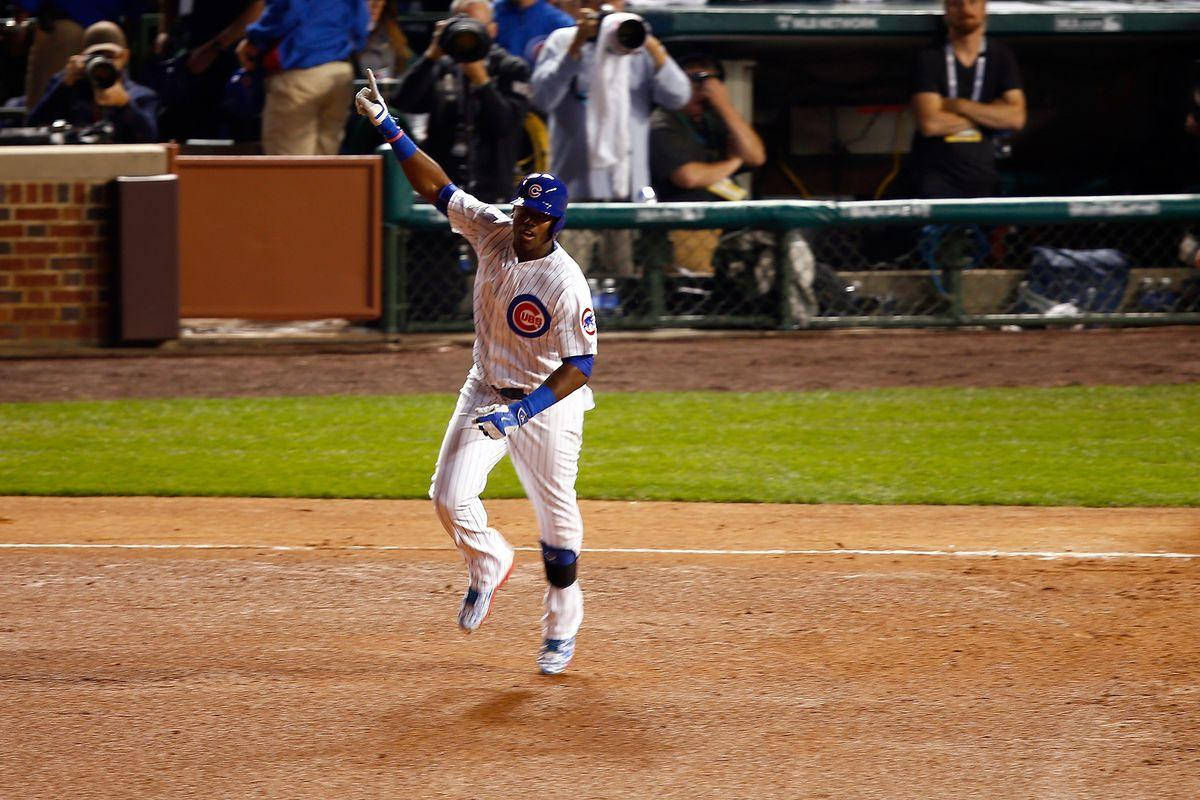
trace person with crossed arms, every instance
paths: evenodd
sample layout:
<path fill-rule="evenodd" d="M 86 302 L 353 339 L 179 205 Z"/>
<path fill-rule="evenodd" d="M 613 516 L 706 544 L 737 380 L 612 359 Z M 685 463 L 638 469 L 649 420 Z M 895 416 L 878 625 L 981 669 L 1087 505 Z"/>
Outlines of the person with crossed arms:
<path fill-rule="evenodd" d="M 997 132 L 1022 130 L 1026 121 L 1026 102 L 1016 58 L 1006 44 L 986 38 L 986 0 L 943 0 L 947 35 L 945 43 L 919 51 L 915 66 L 912 105 L 916 121 L 908 168 L 912 196 L 923 198 L 957 198 L 994 196 L 999 188 L 994 139 Z"/>

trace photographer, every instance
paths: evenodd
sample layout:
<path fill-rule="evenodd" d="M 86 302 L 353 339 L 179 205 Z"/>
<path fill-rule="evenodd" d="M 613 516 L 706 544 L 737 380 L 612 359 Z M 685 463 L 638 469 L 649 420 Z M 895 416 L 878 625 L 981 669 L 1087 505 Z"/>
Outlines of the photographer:
<path fill-rule="evenodd" d="M 590 12 L 577 26 L 556 30 L 546 39 L 532 76 L 534 105 L 548 113 L 551 142 L 551 171 L 567 184 L 573 201 L 629 200 L 650 183 L 648 144 L 650 115 L 655 103 L 673 111 L 682 107 L 691 97 L 691 82 L 658 40 L 647 31 L 639 16 L 623 13 L 624 0 L 618 0 L 597 12 Z M 622 43 L 617 36 L 631 30 L 633 36 Z"/>
<path fill-rule="evenodd" d="M 125 23 L 128 30 L 135 30 L 143 9 L 143 0 L 17 0 L 18 19 L 28 16 L 36 20 L 34 38 L 28 54 L 25 85 L 25 108 L 32 109 L 44 96 L 51 76 L 63 68 L 70 56 L 81 51 L 85 29 L 98 22 L 106 20 Z"/>
<path fill-rule="evenodd" d="M 130 57 L 124 33 L 115 23 L 103 21 L 89 26 L 84 33 L 82 52 L 70 57 L 65 68 L 50 79 L 44 96 L 29 114 L 29 125 L 48 125 L 60 119 L 79 127 L 105 122 L 111 124 L 113 141 L 120 143 L 141 143 L 157 141 L 157 95 L 151 90 L 129 79 L 125 71 Z"/>
<path fill-rule="evenodd" d="M 679 60 L 693 87 L 691 99 L 679 112 L 656 109 L 651 118 L 651 160 L 655 191 L 661 202 L 743 201 L 749 195 L 732 177 L 765 164 L 765 144 L 747 119 L 737 110 L 725 84 L 723 66 L 709 55 L 695 54 Z M 787 327 L 805 327 L 817 307 L 812 289 L 815 265 L 811 249 L 801 232 L 725 231 L 708 229 L 670 231 L 674 267 L 684 274 L 712 276 L 712 302 L 737 306 L 741 310 L 764 315 L 776 314 L 780 306 L 776 260 L 781 253 L 790 263 L 786 288 L 791 316 L 780 321 Z"/>
<path fill-rule="evenodd" d="M 645 195 L 651 179 L 649 161 L 649 118 L 656 104 L 671 110 L 680 109 L 691 97 L 691 82 L 638 15 L 623 13 L 624 0 L 618 1 L 587 13 L 577 26 L 552 31 L 542 48 L 532 78 L 534 104 L 549 117 L 551 169 L 567 186 L 573 201 L 631 200 Z M 592 246 L 598 246 L 604 273 L 635 274 L 629 231 L 565 231 L 562 237 L 585 272 L 591 272 Z"/>
<path fill-rule="evenodd" d="M 505 202 L 512 198 L 515 165 L 519 155 L 525 116 L 529 108 L 529 66 L 493 42 L 496 31 L 490 3 L 485 0 L 455 0 L 451 7 L 452 17 L 438 22 L 428 47 L 403 76 L 392 103 L 404 113 L 429 113 L 428 137 L 420 146 L 446 168 L 452 180 L 486 202 Z"/>
<path fill-rule="evenodd" d="M 746 193 L 730 179 L 744 170 L 762 166 L 766 159 L 763 142 L 751 125 L 734 106 L 724 82 L 723 68 L 712 58 L 705 55 L 694 55 L 680 61 L 693 86 L 691 100 L 679 111 L 656 109 L 651 117 L 651 142 L 653 185 L 660 201 L 708 201 L 745 199 Z"/>

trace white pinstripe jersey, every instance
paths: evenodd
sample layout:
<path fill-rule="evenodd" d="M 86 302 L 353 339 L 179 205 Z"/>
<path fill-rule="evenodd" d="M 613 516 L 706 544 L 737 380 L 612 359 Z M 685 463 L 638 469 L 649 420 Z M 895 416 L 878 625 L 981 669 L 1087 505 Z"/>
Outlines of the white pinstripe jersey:
<path fill-rule="evenodd" d="M 493 387 L 514 387 L 532 392 L 568 357 L 594 355 L 597 351 L 597 330 L 590 290 L 581 269 L 558 243 L 547 257 L 520 263 L 512 246 L 512 220 L 506 214 L 459 189 L 449 199 L 447 213 L 453 230 L 463 235 L 476 252 L 478 262 L 473 297 L 475 333 L 473 373 Z M 581 391 L 591 393 L 586 385 Z"/>

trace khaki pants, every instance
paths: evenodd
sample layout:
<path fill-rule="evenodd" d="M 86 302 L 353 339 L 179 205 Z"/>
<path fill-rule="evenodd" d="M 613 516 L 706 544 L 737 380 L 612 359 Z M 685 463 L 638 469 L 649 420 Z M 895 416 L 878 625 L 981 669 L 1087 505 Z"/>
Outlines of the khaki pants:
<path fill-rule="evenodd" d="M 685 271 L 693 274 L 704 275 L 712 275 L 714 270 L 713 263 L 713 255 L 718 245 L 722 231 L 704 229 L 700 230 L 675 230 L 668 232 L 673 249 L 673 263 L 671 272 Z"/>
<path fill-rule="evenodd" d="M 263 114 L 262 136 L 264 153 L 271 155 L 335 155 L 341 144 L 353 94 L 353 71 L 350 63 L 339 61 L 304 69 L 285 70 L 268 78 L 266 99 Z"/>
<path fill-rule="evenodd" d="M 605 230 L 583 229 L 565 229 L 558 235 L 558 241 L 575 261 L 586 275 L 636 276 L 640 274 L 633 257 L 633 231 L 626 229 Z"/>
<path fill-rule="evenodd" d="M 83 31 L 80 25 L 70 19 L 59 19 L 54 22 L 53 30 L 50 34 L 38 27 L 28 55 L 25 91 L 25 105 L 27 112 L 31 112 L 41 98 L 49 79 L 57 72 L 65 67 L 70 57 L 82 51 Z"/>

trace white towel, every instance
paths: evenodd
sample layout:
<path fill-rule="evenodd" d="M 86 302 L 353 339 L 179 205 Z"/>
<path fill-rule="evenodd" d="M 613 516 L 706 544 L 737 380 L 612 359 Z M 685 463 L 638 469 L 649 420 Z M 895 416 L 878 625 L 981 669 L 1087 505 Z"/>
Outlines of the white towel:
<path fill-rule="evenodd" d="M 631 59 L 635 56 L 624 51 L 615 40 L 617 28 L 623 21 L 640 18 L 630 13 L 610 13 L 602 20 L 597 38 L 594 61 L 591 70 L 587 108 L 587 125 L 589 168 L 611 170 L 612 184 L 618 197 L 627 199 L 631 194 L 630 87 Z"/>

